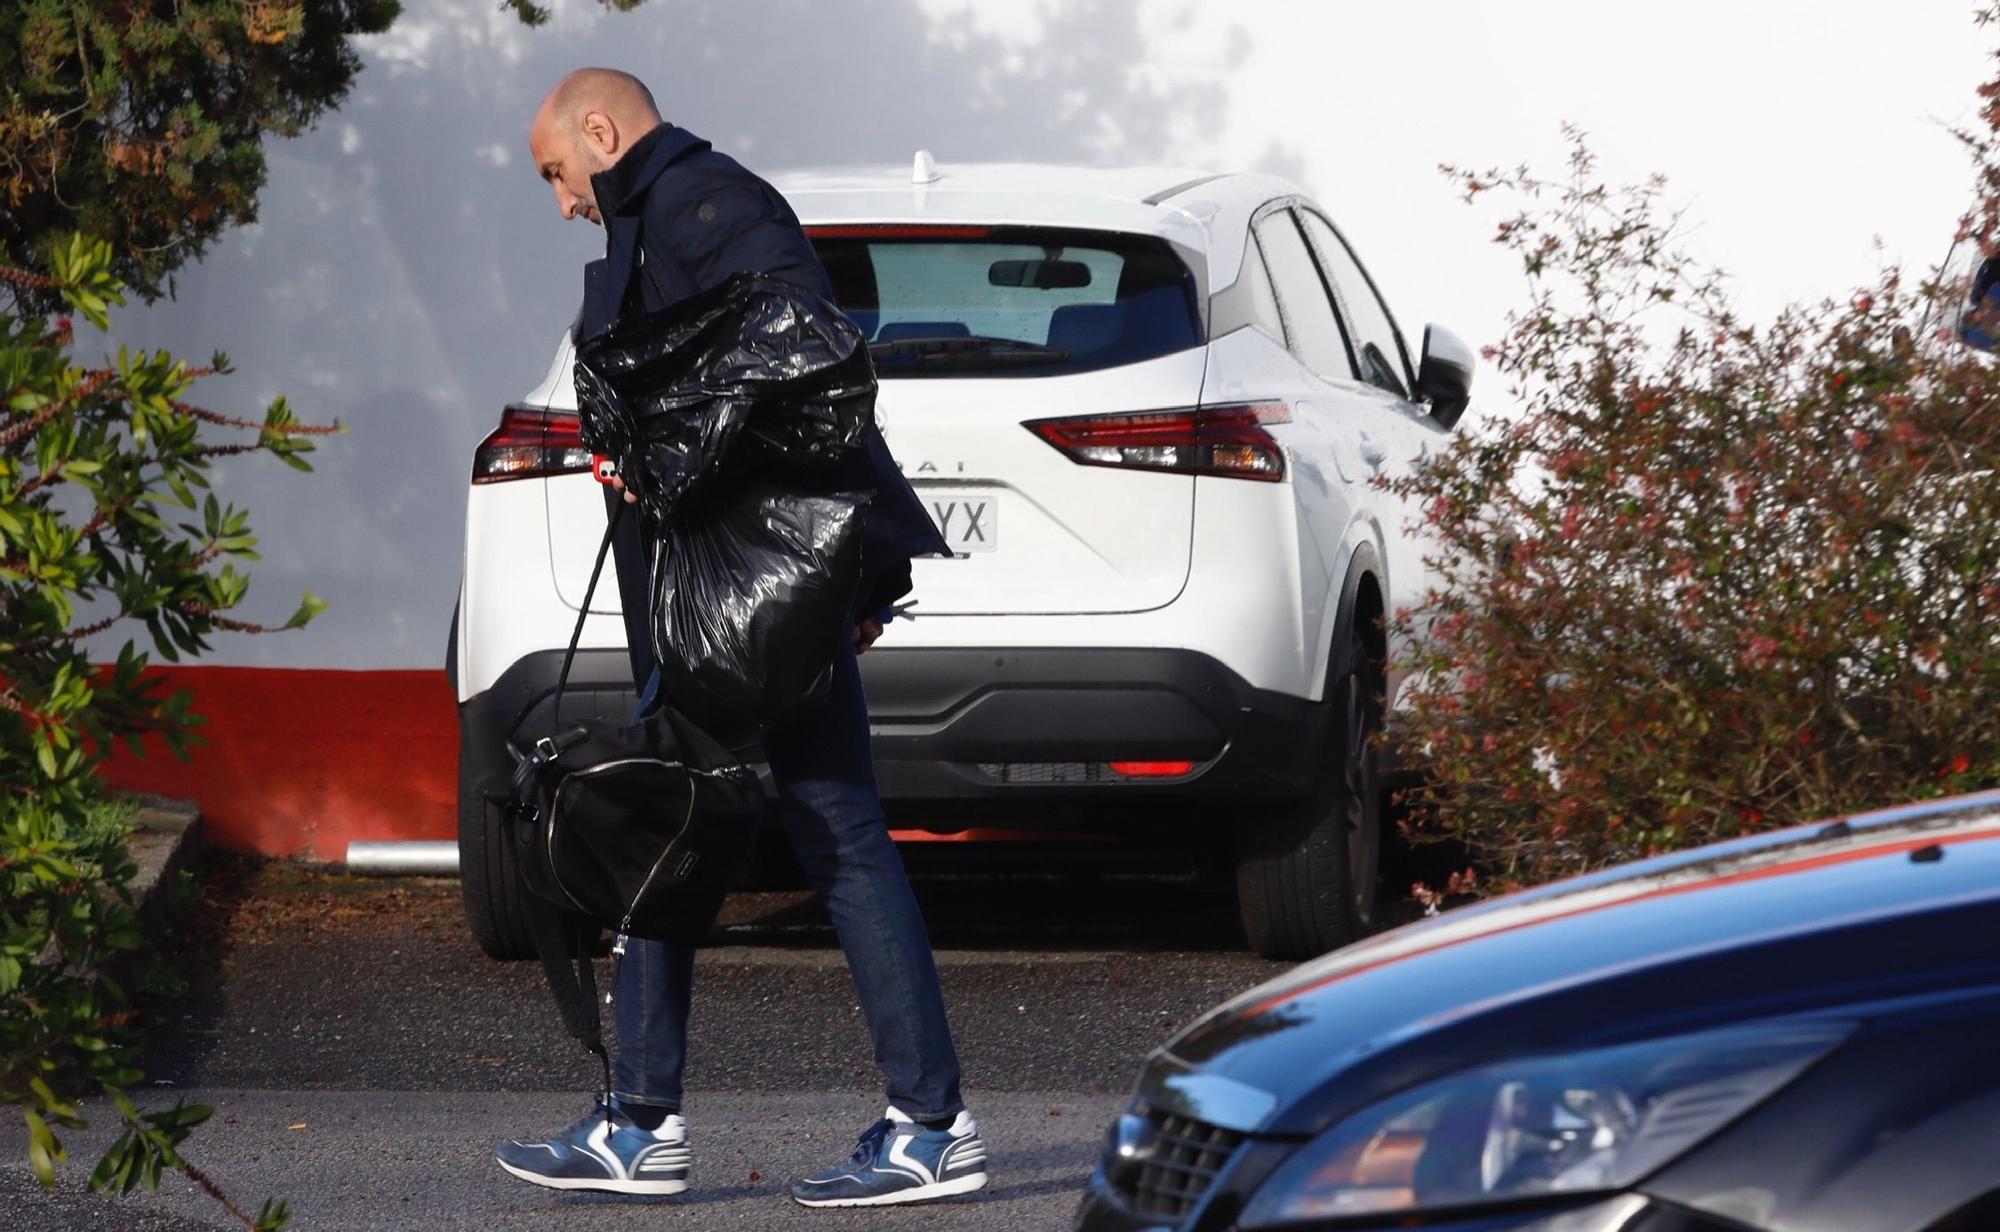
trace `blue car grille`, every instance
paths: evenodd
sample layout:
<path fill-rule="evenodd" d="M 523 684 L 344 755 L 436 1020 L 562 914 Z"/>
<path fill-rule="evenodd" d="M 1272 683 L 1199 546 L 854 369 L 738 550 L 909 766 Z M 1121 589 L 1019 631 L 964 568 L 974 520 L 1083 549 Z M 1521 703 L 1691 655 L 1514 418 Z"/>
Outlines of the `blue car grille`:
<path fill-rule="evenodd" d="M 1151 1116 L 1156 1128 L 1155 1145 L 1148 1158 L 1118 1187 L 1121 1200 L 1134 1212 L 1145 1215 L 1177 1218 L 1191 1212 L 1206 1194 L 1219 1173 L 1243 1140 L 1242 1134 L 1189 1118 L 1155 1112 Z"/>

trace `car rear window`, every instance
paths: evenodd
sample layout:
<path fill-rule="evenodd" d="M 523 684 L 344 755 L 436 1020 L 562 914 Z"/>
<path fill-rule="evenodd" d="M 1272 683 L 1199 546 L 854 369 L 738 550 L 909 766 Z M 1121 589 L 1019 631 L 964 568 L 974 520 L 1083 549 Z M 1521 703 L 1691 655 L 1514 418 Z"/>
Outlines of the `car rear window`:
<path fill-rule="evenodd" d="M 1202 343 L 1194 277 L 1170 246 L 1157 238 L 1105 232 L 1028 227 L 834 226 L 808 229 L 841 306 L 866 332 L 879 376 L 889 378 L 1049 376 L 1127 365 L 1184 350 Z"/>

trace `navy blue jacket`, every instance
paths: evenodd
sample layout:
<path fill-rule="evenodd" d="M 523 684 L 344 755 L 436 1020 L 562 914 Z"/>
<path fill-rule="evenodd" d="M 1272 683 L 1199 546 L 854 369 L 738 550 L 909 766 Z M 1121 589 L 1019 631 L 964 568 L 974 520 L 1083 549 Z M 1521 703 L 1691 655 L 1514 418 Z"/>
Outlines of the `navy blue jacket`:
<path fill-rule="evenodd" d="M 592 177 L 599 215 L 607 234 L 607 257 L 586 265 L 584 299 L 574 334 L 579 343 L 606 329 L 624 313 L 654 311 L 719 284 L 738 272 L 758 272 L 784 278 L 833 301 L 831 285 L 795 214 L 772 186 L 686 130 L 665 123 L 637 141 L 614 166 Z M 951 551 L 896 465 L 878 431 L 868 429 L 866 454 L 848 483 L 877 493 L 866 515 L 862 612 L 874 611 L 909 592 L 909 559 L 921 555 L 948 555 Z M 621 520 L 612 544 L 636 682 L 642 686 L 653 667 L 647 605 L 651 551 L 636 515 Z M 618 494 L 606 488 L 607 511 Z"/>

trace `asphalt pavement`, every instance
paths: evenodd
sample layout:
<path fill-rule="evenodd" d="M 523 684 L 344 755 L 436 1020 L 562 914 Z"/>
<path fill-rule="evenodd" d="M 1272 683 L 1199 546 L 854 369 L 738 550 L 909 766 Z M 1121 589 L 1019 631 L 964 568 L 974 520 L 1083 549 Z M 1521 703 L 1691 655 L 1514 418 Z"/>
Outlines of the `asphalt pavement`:
<path fill-rule="evenodd" d="M 902 1210 L 806 1211 L 784 1197 L 789 1180 L 841 1160 L 884 1103 L 852 985 L 825 918 L 808 893 L 737 894 L 699 962 L 687 1084 L 694 1166 L 687 1195 L 639 1200 L 546 1191 L 507 1177 L 491 1160 L 498 1139 L 557 1130 L 588 1110 L 597 1064 L 564 1036 L 535 963 L 495 964 L 477 951 L 462 923 L 455 881 L 375 880 L 213 856 L 202 864 L 202 896 L 160 947 L 178 968 L 146 1001 L 148 1107 L 183 1098 L 216 1106 L 184 1151 L 246 1207 L 282 1195 L 303 1229 L 786 1228 L 1066 1228 L 1102 1136 L 1145 1053 L 1204 1008 L 1284 969 L 1240 952 L 1228 899 L 1191 878 L 1050 876 L 981 871 L 928 874 L 912 853 L 964 1067 L 967 1098 L 991 1148 L 992 1184 L 967 1200 Z M 235 1226 L 221 1207 L 176 1176 L 158 1192 L 117 1199 L 84 1193 L 83 1180 L 110 1135 L 107 1110 L 97 1106 L 93 1129 L 66 1135 L 72 1160 L 55 1193 L 44 1193 L 28 1172 L 19 1129 L 0 1126 L 0 1226 L 27 1232 L 61 1229 L 173 1230 Z"/>

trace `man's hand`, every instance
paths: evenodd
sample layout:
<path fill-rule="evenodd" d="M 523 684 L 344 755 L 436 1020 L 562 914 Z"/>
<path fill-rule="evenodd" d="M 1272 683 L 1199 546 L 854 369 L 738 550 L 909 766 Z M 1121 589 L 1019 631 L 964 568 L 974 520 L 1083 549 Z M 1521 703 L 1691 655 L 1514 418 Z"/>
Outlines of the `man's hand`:
<path fill-rule="evenodd" d="M 857 623 L 854 632 L 854 642 L 857 655 L 864 653 L 883 635 L 884 627 L 880 621 L 870 618 Z"/>
<path fill-rule="evenodd" d="M 626 503 L 637 503 L 638 499 L 634 493 L 626 490 L 621 478 L 614 474 L 610 480 L 611 486 L 623 494 L 623 498 Z"/>

